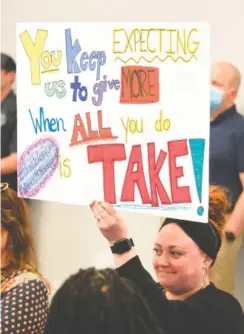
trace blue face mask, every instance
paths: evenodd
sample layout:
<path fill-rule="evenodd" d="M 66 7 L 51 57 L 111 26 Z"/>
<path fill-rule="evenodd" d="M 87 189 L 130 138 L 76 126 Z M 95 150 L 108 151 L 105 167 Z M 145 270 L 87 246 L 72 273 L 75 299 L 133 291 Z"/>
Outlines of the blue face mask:
<path fill-rule="evenodd" d="M 221 107 L 222 104 L 223 92 L 222 90 L 213 86 L 211 86 L 210 93 L 210 111 L 213 111 Z"/>

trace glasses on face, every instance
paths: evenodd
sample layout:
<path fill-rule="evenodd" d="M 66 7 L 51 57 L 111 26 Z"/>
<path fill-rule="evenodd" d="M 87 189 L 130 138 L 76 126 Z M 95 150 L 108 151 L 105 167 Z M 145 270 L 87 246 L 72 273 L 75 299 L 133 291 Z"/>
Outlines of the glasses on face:
<path fill-rule="evenodd" d="M 1 183 L 1 192 L 9 188 L 9 187 L 8 183 Z"/>
<path fill-rule="evenodd" d="M 13 201 L 10 190 L 9 185 L 8 183 L 1 183 L 1 210 L 12 210 L 13 202 Z"/>

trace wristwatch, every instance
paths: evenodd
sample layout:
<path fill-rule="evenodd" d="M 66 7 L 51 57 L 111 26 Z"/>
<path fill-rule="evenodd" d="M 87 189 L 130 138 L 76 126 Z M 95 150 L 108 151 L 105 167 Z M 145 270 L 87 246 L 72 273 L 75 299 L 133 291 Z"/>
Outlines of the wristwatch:
<path fill-rule="evenodd" d="M 236 237 L 233 232 L 225 232 L 225 235 L 228 242 L 234 242 L 236 238 Z"/>
<path fill-rule="evenodd" d="M 133 242 L 132 238 L 128 239 L 124 238 L 117 241 L 110 247 L 113 254 L 122 254 L 130 250 L 134 246 L 134 242 Z"/>

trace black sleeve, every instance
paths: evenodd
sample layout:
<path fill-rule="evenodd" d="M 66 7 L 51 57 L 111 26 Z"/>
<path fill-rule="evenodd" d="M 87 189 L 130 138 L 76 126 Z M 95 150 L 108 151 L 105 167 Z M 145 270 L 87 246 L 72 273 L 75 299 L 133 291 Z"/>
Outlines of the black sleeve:
<path fill-rule="evenodd" d="M 10 144 L 10 148 L 9 152 L 10 154 L 18 152 L 17 151 L 17 123 L 14 129 L 12 134 L 12 138 Z"/>
<path fill-rule="evenodd" d="M 42 281 L 31 280 L 17 286 L 6 293 L 2 300 L 1 311 L 1 334 L 26 333 L 41 334 L 43 333 L 48 311 L 48 292 L 46 287 Z"/>
<path fill-rule="evenodd" d="M 160 286 L 156 283 L 148 272 L 144 268 L 138 256 L 136 256 L 125 264 L 117 269 L 118 273 L 122 276 L 132 281 L 137 287 L 147 301 L 152 311 L 159 321 L 166 333 L 175 334 L 195 334 L 199 333 L 199 324 L 197 320 L 196 313 L 185 301 L 169 301 L 165 296 Z"/>
<path fill-rule="evenodd" d="M 240 135 L 237 146 L 237 168 L 239 173 L 243 173 L 244 171 L 244 130 L 243 128 L 243 133 Z"/>

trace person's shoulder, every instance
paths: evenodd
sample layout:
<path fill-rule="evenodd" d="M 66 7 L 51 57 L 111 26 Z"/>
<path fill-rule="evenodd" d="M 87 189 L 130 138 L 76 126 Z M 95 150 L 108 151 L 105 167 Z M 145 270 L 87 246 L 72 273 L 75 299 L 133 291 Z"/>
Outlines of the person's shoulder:
<path fill-rule="evenodd" d="M 244 114 L 240 113 L 239 110 L 236 109 L 236 111 L 233 116 L 233 120 L 235 121 L 238 126 L 243 126 L 244 124 Z"/>
<path fill-rule="evenodd" d="M 215 300 L 218 305 L 221 305 L 222 310 L 226 309 L 231 313 L 235 313 L 237 312 L 241 314 L 244 318 L 244 314 L 241 305 L 237 299 L 231 294 L 222 290 L 219 289 L 212 284 L 211 287 L 212 287 L 212 291 L 213 301 Z"/>
<path fill-rule="evenodd" d="M 237 110 L 234 111 L 236 111 L 232 116 L 230 119 L 230 121 L 229 126 L 231 131 L 235 138 L 242 138 L 244 134 L 244 115 L 242 114 Z"/>
<path fill-rule="evenodd" d="M 12 90 L 8 95 L 2 102 L 2 106 L 8 108 L 15 108 L 17 107 L 16 102 L 17 102 L 17 98 L 15 92 Z"/>
<path fill-rule="evenodd" d="M 22 290 L 43 291 L 41 292 L 47 295 L 49 294 L 49 287 L 47 283 L 42 277 L 42 276 L 37 273 L 26 270 L 21 270 L 11 275 L 3 284 L 2 289 L 1 289 L 4 294 L 13 290 Z"/>
<path fill-rule="evenodd" d="M 20 281 L 19 283 L 26 287 L 27 286 L 34 290 L 38 291 L 39 290 L 45 290 L 48 294 L 49 289 L 48 284 L 44 278 L 39 274 L 34 272 L 28 271 L 24 272 L 19 276 Z"/>

